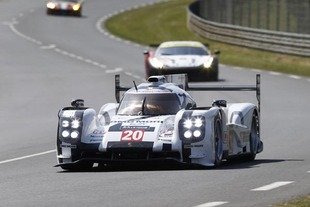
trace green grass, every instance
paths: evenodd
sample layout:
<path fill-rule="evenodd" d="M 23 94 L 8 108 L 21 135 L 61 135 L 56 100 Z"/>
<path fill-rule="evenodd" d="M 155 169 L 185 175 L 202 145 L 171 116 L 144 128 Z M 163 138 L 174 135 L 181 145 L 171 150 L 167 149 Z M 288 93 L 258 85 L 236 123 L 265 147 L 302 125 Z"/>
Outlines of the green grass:
<path fill-rule="evenodd" d="M 310 195 L 305 196 L 300 198 L 297 198 L 287 202 L 285 202 L 281 204 L 276 205 L 273 207 L 309 207 L 310 205 Z"/>
<path fill-rule="evenodd" d="M 224 64 L 252 68 L 275 71 L 305 76 L 310 76 L 310 57 L 304 57 L 280 54 L 231 45 L 218 42 L 200 37 L 188 30 L 186 23 L 186 11 L 187 7 L 193 0 L 171 0 L 166 2 L 160 2 L 154 5 L 141 8 L 119 14 L 107 20 L 104 26 L 113 34 L 122 38 L 145 45 L 158 44 L 164 41 L 175 40 L 197 40 L 209 45 L 211 50 L 215 50 L 217 49 L 221 51 L 220 62 Z"/>

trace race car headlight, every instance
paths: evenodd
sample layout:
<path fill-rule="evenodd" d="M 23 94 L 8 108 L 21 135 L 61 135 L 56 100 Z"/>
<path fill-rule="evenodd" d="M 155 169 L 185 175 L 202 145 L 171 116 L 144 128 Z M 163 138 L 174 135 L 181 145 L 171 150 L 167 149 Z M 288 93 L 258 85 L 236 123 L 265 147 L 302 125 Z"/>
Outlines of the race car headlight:
<path fill-rule="evenodd" d="M 202 126 L 203 124 L 203 120 L 199 117 L 195 119 L 194 122 L 194 126 L 198 128 Z"/>
<path fill-rule="evenodd" d="M 192 119 L 187 119 L 183 122 L 183 126 L 187 129 L 191 129 L 193 126 L 197 128 L 199 128 L 203 126 L 203 119 L 201 117 L 197 117 Z"/>
<path fill-rule="evenodd" d="M 68 130 L 64 130 L 63 132 L 62 130 L 62 137 L 67 138 L 70 134 Z"/>
<path fill-rule="evenodd" d="M 71 122 L 71 127 L 75 129 L 79 128 L 80 124 L 79 120 L 75 119 Z"/>
<path fill-rule="evenodd" d="M 83 127 L 83 116 L 84 110 L 64 110 L 59 112 L 59 116 L 58 133 L 58 138 L 63 141 L 69 142 L 71 141 L 75 142 L 79 140 L 79 138 L 81 138 Z"/>
<path fill-rule="evenodd" d="M 189 130 L 188 130 L 184 132 L 184 136 L 187 140 L 188 139 L 192 137 L 192 132 Z"/>
<path fill-rule="evenodd" d="M 204 68 L 210 68 L 212 65 L 214 57 L 213 59 L 213 57 L 209 57 L 204 63 L 204 65 L 203 63 Z"/>
<path fill-rule="evenodd" d="M 201 116 L 194 116 L 190 117 L 182 119 L 181 120 L 179 123 L 179 128 L 180 138 L 187 142 L 196 142 L 200 141 L 204 138 L 205 134 L 205 117 Z"/>
<path fill-rule="evenodd" d="M 184 121 L 183 126 L 188 129 L 190 129 L 191 128 L 193 124 L 191 119 L 188 119 Z"/>
<path fill-rule="evenodd" d="M 56 4 L 52 2 L 48 2 L 47 4 L 47 8 L 51 9 L 55 9 L 56 8 Z"/>
<path fill-rule="evenodd" d="M 149 60 L 149 61 L 152 67 L 156 68 L 160 68 L 159 69 L 164 67 L 164 65 L 161 61 L 156 58 L 152 58 L 150 59 Z"/>
<path fill-rule="evenodd" d="M 80 4 L 76 4 L 75 5 L 74 4 L 72 8 L 74 11 L 78 11 L 80 8 Z"/>
<path fill-rule="evenodd" d="M 74 139 L 78 138 L 79 134 L 79 132 L 77 131 L 72 131 L 74 132 L 71 132 L 70 136 L 72 136 L 70 137 Z"/>
<path fill-rule="evenodd" d="M 196 130 L 193 132 L 193 136 L 197 138 L 199 138 L 201 135 L 202 134 L 200 130 Z"/>
<path fill-rule="evenodd" d="M 68 120 L 63 120 L 61 125 L 63 125 L 61 126 L 65 128 L 69 127 L 70 123 Z"/>

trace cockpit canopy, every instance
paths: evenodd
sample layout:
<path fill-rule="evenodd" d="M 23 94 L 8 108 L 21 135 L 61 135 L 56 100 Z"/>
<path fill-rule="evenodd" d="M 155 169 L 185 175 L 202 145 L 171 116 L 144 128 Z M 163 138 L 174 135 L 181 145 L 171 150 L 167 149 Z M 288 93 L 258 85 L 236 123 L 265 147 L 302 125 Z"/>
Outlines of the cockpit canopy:
<path fill-rule="evenodd" d="M 124 96 L 120 104 L 117 114 L 120 115 L 153 115 L 151 116 L 160 115 L 170 115 L 175 114 L 181 109 L 182 105 L 179 99 L 175 93 L 128 93 L 124 95 Z"/>

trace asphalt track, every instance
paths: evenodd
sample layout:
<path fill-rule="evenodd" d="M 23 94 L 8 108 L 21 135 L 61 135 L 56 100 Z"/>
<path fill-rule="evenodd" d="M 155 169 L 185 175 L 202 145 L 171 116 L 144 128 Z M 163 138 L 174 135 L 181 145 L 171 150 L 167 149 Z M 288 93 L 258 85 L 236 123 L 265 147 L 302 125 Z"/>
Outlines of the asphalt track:
<path fill-rule="evenodd" d="M 57 113 L 60 108 L 69 104 L 72 98 L 84 98 L 87 106 L 92 106 L 98 111 L 101 105 L 108 102 L 114 102 L 114 74 L 120 73 L 125 84 L 131 84 L 131 79 L 140 83 L 144 76 L 142 54 L 144 47 L 115 39 L 96 28 L 99 20 L 123 9 L 151 2 L 151 0 L 91 0 L 86 2 L 82 18 L 46 15 L 44 2 L 37 0 L 0 0 L 0 164 L 0 206 L 179 206 L 189 207 L 205 204 L 201 206 L 266 206 L 296 196 L 310 193 L 310 147 L 309 126 L 310 80 L 306 78 L 253 70 L 248 70 L 221 65 L 220 70 L 221 84 L 249 84 L 254 83 L 256 73 L 262 73 L 262 103 L 261 128 L 265 149 L 254 162 L 224 164 L 220 169 L 200 169 L 177 166 L 137 167 L 113 169 L 95 169 L 90 172 L 67 173 L 52 166 L 56 164 L 55 153 L 55 139 L 57 123 Z M 210 105 L 212 98 L 226 98 L 230 101 L 256 101 L 253 93 L 193 93 L 200 106 Z"/>

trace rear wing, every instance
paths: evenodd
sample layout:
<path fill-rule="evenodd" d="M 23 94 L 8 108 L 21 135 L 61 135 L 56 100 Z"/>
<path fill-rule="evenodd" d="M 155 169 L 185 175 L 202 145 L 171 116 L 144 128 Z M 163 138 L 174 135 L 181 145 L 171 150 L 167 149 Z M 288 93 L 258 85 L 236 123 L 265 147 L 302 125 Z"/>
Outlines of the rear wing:
<path fill-rule="evenodd" d="M 256 96 L 258 103 L 258 109 L 260 113 L 260 100 L 261 102 L 260 94 L 261 96 L 260 85 L 261 81 L 260 74 L 256 74 L 256 84 L 254 85 L 236 85 L 218 86 L 214 86 L 194 87 L 190 87 L 189 88 L 188 83 L 186 80 L 185 86 L 185 90 L 188 91 L 256 91 Z"/>
<path fill-rule="evenodd" d="M 260 99 L 261 101 L 260 94 L 261 96 L 260 87 L 260 74 L 256 74 L 256 84 L 254 85 L 238 85 L 234 86 L 230 85 L 224 86 L 208 86 L 198 87 L 194 86 L 194 87 L 188 85 L 188 81 L 187 76 L 186 74 L 176 74 L 172 75 L 166 75 L 165 77 L 167 82 L 175 83 L 177 85 L 181 88 L 187 91 L 256 91 L 256 96 L 258 103 L 258 109 L 260 113 Z M 132 87 L 124 87 L 120 85 L 120 75 L 118 74 L 116 75 L 115 76 L 115 97 L 118 104 L 120 101 L 120 92 L 129 90 Z"/>

